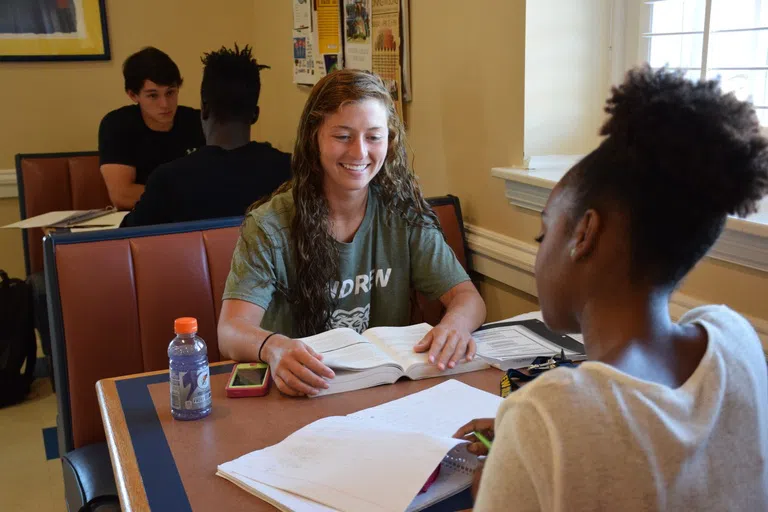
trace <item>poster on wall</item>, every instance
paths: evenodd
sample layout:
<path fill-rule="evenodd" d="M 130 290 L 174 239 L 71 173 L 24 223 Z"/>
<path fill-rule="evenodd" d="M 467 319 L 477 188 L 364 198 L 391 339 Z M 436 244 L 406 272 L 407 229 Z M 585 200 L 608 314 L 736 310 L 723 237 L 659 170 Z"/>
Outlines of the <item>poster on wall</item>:
<path fill-rule="evenodd" d="M 316 14 L 317 22 L 318 52 L 322 57 L 323 70 L 322 75 L 326 74 L 341 68 L 343 64 L 341 24 L 340 5 L 340 0 L 316 0 L 317 9 Z"/>
<path fill-rule="evenodd" d="M 314 85 L 322 76 L 336 69 L 340 69 L 344 64 L 342 38 L 340 0 L 293 0 L 293 39 L 294 83 L 308 85 Z"/>
<path fill-rule="evenodd" d="M 372 71 L 371 18 L 371 0 L 344 0 L 344 21 L 345 43 L 344 53 L 345 57 L 345 67 L 350 68 Z"/>
<path fill-rule="evenodd" d="M 396 105 L 398 112 L 402 118 L 402 91 L 401 87 L 402 75 L 400 60 L 401 43 L 400 32 L 400 0 L 374 0 L 372 7 L 372 71 L 378 74 L 385 82 Z"/>
<path fill-rule="evenodd" d="M 293 54 L 293 67 L 294 83 L 304 84 L 312 84 L 316 81 L 315 77 L 313 33 L 312 26 L 312 0 L 293 0 L 293 28 L 292 32 Z"/>
<path fill-rule="evenodd" d="M 293 41 L 294 83 L 313 85 L 325 74 L 344 67 L 376 72 L 385 82 L 402 117 L 404 101 L 411 101 L 410 64 L 410 0 L 293 0 Z"/>
<path fill-rule="evenodd" d="M 105 0 L 1 0 L 0 5 L 0 61 L 55 61 L 110 60 L 110 53 L 105 5 Z"/>

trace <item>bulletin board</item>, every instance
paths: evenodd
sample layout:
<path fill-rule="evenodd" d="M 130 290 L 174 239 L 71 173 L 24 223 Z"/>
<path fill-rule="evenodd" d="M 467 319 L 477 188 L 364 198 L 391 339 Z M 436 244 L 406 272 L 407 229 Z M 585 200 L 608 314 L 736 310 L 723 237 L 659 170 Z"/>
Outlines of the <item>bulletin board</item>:
<path fill-rule="evenodd" d="M 411 101 L 410 67 L 409 0 L 293 0 L 293 56 L 294 84 L 313 85 L 326 74 L 336 69 L 347 68 L 368 70 L 377 73 L 386 83 L 401 115 L 403 102 Z"/>

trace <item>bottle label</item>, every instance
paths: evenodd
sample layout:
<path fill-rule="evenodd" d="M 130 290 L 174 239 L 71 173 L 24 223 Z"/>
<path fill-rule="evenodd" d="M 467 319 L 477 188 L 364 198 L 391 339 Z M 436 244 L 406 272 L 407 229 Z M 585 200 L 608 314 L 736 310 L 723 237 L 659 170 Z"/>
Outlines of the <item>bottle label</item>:
<path fill-rule="evenodd" d="M 211 396 L 209 368 L 207 365 L 203 368 L 187 371 L 170 370 L 170 379 L 171 407 L 175 409 L 190 410 L 202 409 L 208 407 L 211 403 Z"/>

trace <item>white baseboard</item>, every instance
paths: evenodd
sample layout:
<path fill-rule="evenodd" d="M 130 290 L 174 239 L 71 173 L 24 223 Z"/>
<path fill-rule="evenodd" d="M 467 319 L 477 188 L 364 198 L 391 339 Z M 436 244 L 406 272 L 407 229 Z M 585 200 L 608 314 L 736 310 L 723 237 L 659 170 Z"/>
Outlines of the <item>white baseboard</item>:
<path fill-rule="evenodd" d="M 9 169 L 5 170 L 0 170 L 0 198 L 7 198 L 18 197 L 18 193 L 16 175 L 15 169 Z"/>
<path fill-rule="evenodd" d="M 537 246 L 490 230 L 465 223 L 468 245 L 472 255 L 472 266 L 474 271 L 531 295 L 537 297 L 534 270 Z M 705 304 L 706 302 L 676 291 L 670 299 L 670 314 L 675 321 L 689 310 Z M 768 359 L 768 320 L 748 315 L 742 315 L 754 326 L 761 340 Z"/>

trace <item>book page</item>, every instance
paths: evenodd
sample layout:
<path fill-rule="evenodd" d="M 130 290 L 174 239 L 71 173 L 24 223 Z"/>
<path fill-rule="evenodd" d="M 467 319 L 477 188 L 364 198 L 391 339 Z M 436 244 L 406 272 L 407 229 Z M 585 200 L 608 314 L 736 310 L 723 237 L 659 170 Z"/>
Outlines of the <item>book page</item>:
<path fill-rule="evenodd" d="M 323 363 L 332 369 L 349 370 L 363 370 L 385 365 L 390 365 L 400 367 L 389 355 L 352 329 L 346 328 L 333 329 L 313 336 L 298 339 L 323 355 Z"/>
<path fill-rule="evenodd" d="M 379 346 L 389 353 L 402 367 L 406 375 L 412 379 L 418 379 L 450 375 L 483 369 L 487 367 L 487 363 L 477 358 L 471 362 L 460 362 L 452 369 L 440 370 L 437 365 L 429 362 L 428 357 L 428 352 L 418 353 L 414 352 L 413 347 L 431 331 L 432 326 L 426 323 L 403 327 L 380 327 L 369 329 L 363 334 L 375 344 Z"/>
<path fill-rule="evenodd" d="M 414 325 L 402 327 L 379 327 L 368 329 L 364 334 L 372 343 L 385 351 L 406 370 L 410 366 L 414 364 L 428 364 L 428 353 L 417 353 L 413 351 L 413 347 L 430 332 L 432 326 L 426 323 L 422 323 Z"/>

